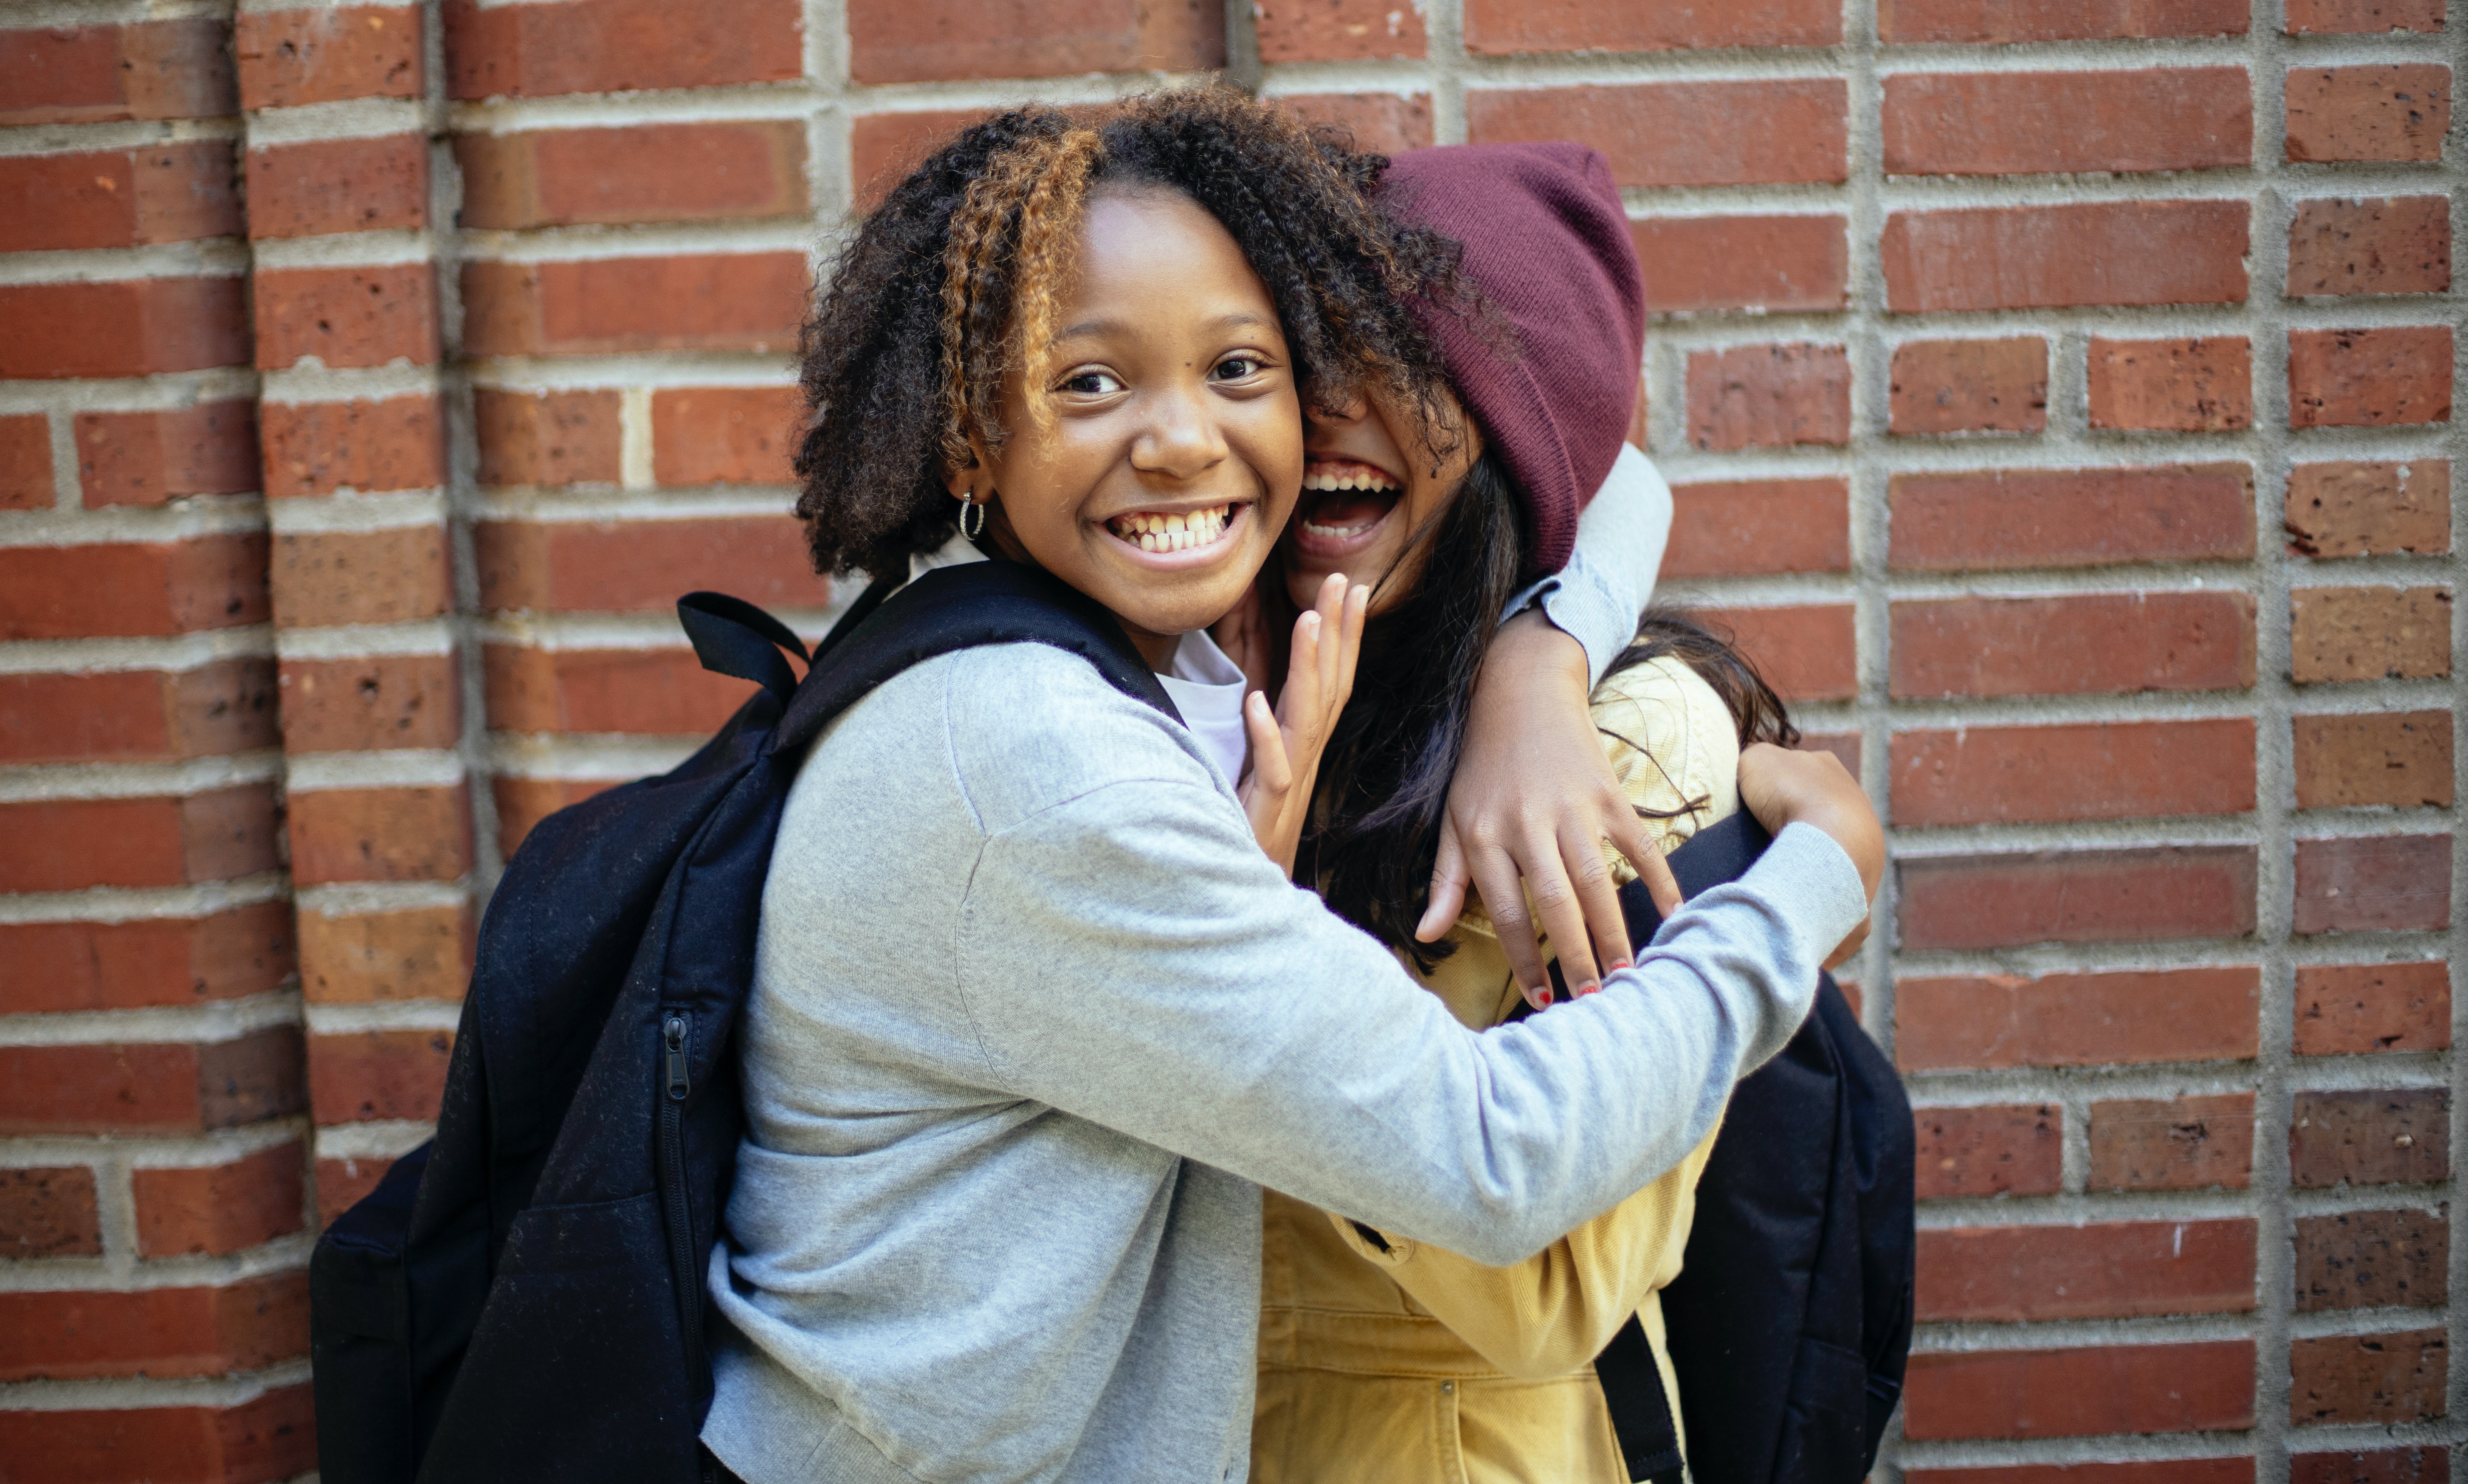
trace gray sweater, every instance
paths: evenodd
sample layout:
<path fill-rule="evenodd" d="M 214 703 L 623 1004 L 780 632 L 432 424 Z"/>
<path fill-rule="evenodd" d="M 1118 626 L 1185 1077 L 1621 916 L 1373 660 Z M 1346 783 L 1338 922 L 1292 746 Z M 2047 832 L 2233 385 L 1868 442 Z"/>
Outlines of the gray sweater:
<path fill-rule="evenodd" d="M 1778 1049 L 1808 1009 L 1820 958 L 1866 910 L 1857 871 L 1821 832 L 1794 825 L 1744 881 L 1702 895 L 1597 995 L 1486 1035 L 1465 1031 L 1376 944 L 1288 881 L 1255 846 L 1236 800 L 1180 726 L 1109 688 L 1076 656 L 1027 644 L 946 655 L 889 682 L 823 735 L 795 784 L 773 856 L 743 1043 L 748 1127 L 711 1285 L 728 1321 L 705 1441 L 749 1482 L 1220 1480 L 1245 1473 L 1258 1301 L 1260 1185 L 1496 1264 L 1524 1257 L 1671 1168 L 1714 1125 L 1734 1079 Z"/>

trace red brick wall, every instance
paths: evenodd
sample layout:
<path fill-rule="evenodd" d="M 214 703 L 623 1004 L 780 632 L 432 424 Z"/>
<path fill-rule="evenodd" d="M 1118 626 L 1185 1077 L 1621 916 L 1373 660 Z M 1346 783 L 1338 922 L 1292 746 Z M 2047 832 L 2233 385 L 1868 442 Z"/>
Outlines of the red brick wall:
<path fill-rule="evenodd" d="M 1889 814 L 1898 862 L 1855 981 L 1920 1105 L 1921 1315 L 1909 1404 L 1879 1474 L 1941 1484 L 2310 1484 L 2454 1477 L 2449 1225 L 2457 835 L 2453 507 L 2463 172 L 2449 103 L 2468 29 L 2433 0 L 1748 0 L 1733 5 L 1216 0 L 432 3 L 338 7 L 38 0 L 0 28 L 0 1461 L 23 1480 L 283 1480 L 313 1468 L 301 1280 L 311 1233 L 426 1131 L 488 885 L 545 810 L 675 758 L 743 690 L 696 670 L 667 605 L 697 584 L 743 592 L 817 629 L 833 605 L 786 519 L 793 333 L 815 250 L 935 133 L 1017 97 L 1092 98 L 1216 66 L 1378 144 L 1575 136 L 1605 149 L 1628 192 L 1654 308 L 1644 434 L 1680 492 L 1666 588 L 1726 616 Z"/>

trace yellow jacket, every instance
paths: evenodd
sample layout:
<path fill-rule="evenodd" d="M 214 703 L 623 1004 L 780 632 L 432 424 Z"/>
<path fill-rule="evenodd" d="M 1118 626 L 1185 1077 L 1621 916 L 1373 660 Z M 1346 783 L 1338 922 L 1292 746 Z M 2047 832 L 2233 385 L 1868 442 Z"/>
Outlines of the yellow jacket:
<path fill-rule="evenodd" d="M 1525 1262 L 1497 1269 L 1424 1244 L 1383 1234 L 1271 1191 L 1266 1198 L 1260 1357 L 1251 1467 L 1252 1484 L 1626 1484 L 1627 1477 L 1591 1361 L 1633 1312 L 1641 1318 L 1677 1413 L 1677 1386 L 1666 1353 L 1657 1291 L 1678 1276 L 1693 1212 L 1694 1188 L 1714 1141 L 1711 1134 L 1679 1167 Z M 1595 695 L 1592 711 L 1615 772 L 1638 805 L 1662 811 L 1703 800 L 1698 813 L 1647 823 L 1665 850 L 1738 809 L 1734 721 L 1710 686 L 1678 660 L 1662 659 L 1610 675 Z M 1422 980 L 1465 1025 L 1483 1029 L 1502 1022 L 1519 1000 L 1506 958 L 1477 909 L 1451 934 L 1458 949 Z M 1613 869 L 1623 883 L 1635 874 L 1613 854 Z"/>

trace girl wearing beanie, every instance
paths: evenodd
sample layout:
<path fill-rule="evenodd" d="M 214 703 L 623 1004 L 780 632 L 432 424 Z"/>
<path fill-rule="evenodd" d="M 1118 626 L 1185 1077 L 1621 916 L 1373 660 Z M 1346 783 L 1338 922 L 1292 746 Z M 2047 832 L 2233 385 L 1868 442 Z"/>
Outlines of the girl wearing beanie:
<path fill-rule="evenodd" d="M 1475 314 L 1425 312 L 1457 397 L 1434 429 L 1376 396 L 1312 421 L 1302 500 L 1278 552 L 1286 591 L 1263 600 L 1304 602 L 1333 571 L 1375 585 L 1354 692 L 1329 745 L 1296 872 L 1339 913 L 1390 945 L 1462 1025 L 1480 1030 L 1554 1000 L 1514 877 L 1456 855 L 1446 795 L 1470 732 L 1487 725 L 1550 733 L 1551 711 L 1485 717 L 1474 689 L 1519 582 L 1561 567 L 1577 542 L 1608 559 L 1622 534 L 1600 521 L 1640 489 L 1668 501 L 1650 464 L 1622 442 L 1637 391 L 1643 325 L 1642 284 L 1620 201 L 1602 156 L 1574 144 L 1428 148 L 1398 155 L 1380 191 L 1384 212 L 1462 242 L 1460 271 L 1482 300 Z M 1266 1199 L 1260 1375 L 1252 1450 L 1253 1484 L 1426 1484 L 1432 1479 L 1624 1482 L 1628 1475 L 1591 1360 L 1634 1313 L 1641 1321 L 1678 1415 L 1657 1292 L 1677 1276 L 1711 1133 L 1676 1168 L 1521 1264 L 1495 1267 L 1272 1192 Z M 1629 614 L 1566 623 L 1588 654 L 1529 614 L 1509 621 L 1542 696 L 1557 681 L 1574 711 L 1591 679 L 1594 748 L 1622 807 L 1661 850 L 1736 810 L 1742 742 L 1791 739 L 1779 702 L 1741 659 L 1688 624 Z M 1615 970 L 1626 954 L 1598 936 L 1560 946 L 1564 986 L 1577 997 L 1595 992 L 1589 947 Z M 1457 923 L 1448 881 L 1471 872 L 1495 890 Z M 1602 849 L 1601 891 L 1634 877 L 1620 850 Z M 1418 922 L 1411 904 L 1428 880 L 1432 904 Z"/>

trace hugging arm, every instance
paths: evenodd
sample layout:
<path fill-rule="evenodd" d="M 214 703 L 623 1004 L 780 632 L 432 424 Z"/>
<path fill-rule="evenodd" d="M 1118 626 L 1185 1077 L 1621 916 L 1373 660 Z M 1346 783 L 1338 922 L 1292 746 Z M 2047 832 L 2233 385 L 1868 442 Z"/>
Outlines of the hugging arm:
<path fill-rule="evenodd" d="M 1643 454 L 1624 445 L 1611 473 L 1581 520 L 1574 553 L 1566 569 L 1513 601 L 1513 608 L 1537 596 L 1540 605 L 1516 612 L 1500 627 L 1476 684 L 1463 753 L 1451 788 L 1428 905 L 1416 935 L 1428 943 L 1445 935 L 1464 907 L 1468 885 L 1475 887 L 1528 1001 L 1546 1003 L 1549 984 L 1537 928 L 1548 934 L 1572 991 L 1591 984 L 1634 955 L 1600 842 L 1608 837 L 1634 866 L 1666 917 L 1679 903 L 1679 890 L 1608 765 L 1589 714 L 1588 693 L 1636 631 L 1638 618 L 1650 602 L 1672 517 L 1670 491 Z"/>

